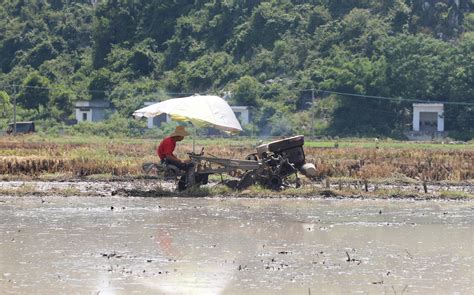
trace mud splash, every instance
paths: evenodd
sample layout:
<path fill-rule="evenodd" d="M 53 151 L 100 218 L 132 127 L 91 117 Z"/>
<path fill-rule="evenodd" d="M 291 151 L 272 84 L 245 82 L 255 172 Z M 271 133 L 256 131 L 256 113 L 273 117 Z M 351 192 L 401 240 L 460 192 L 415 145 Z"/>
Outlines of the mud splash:
<path fill-rule="evenodd" d="M 68 293 L 107 294 L 328 294 L 364 293 L 413 294 L 468 294 L 473 291 L 474 277 L 473 273 L 474 263 L 473 235 L 474 207 L 472 202 L 450 201 L 343 200 L 327 199 L 228 199 L 88 197 L 14 197 L 2 196 L 0 200 L 0 294 L 47 294 Z"/>

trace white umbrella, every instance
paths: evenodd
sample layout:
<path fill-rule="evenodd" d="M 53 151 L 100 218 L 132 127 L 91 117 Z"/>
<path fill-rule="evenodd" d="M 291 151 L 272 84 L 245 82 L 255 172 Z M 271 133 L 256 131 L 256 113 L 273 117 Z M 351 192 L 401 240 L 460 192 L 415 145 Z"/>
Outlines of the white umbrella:
<path fill-rule="evenodd" d="M 172 120 L 178 121 L 191 122 L 194 126 L 201 127 L 212 127 L 230 133 L 237 133 L 243 130 L 240 124 L 231 108 L 225 100 L 217 96 L 207 95 L 196 95 L 188 97 L 174 98 L 148 106 L 135 111 L 133 115 L 137 117 L 154 117 L 164 113 L 168 114 Z"/>

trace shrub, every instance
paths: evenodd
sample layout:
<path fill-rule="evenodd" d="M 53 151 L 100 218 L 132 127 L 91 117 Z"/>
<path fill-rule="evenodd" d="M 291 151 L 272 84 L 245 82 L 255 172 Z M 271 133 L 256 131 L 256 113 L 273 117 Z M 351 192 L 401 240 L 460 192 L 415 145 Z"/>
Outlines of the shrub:
<path fill-rule="evenodd" d="M 449 134 L 449 136 L 456 140 L 468 141 L 474 139 L 474 131 L 450 131 Z"/>
<path fill-rule="evenodd" d="M 142 121 L 126 118 L 121 117 L 117 114 L 113 114 L 110 118 L 104 121 L 98 122 L 81 122 L 74 126 L 71 131 L 72 135 L 87 135 L 110 136 L 108 137 L 117 136 L 131 136 L 142 135 L 145 130 L 145 123 Z"/>

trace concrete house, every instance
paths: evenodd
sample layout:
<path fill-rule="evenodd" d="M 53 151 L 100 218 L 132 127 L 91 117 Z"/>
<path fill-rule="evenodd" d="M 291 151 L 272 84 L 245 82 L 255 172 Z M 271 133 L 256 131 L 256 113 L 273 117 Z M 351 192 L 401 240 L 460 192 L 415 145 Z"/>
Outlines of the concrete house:
<path fill-rule="evenodd" d="M 235 114 L 237 118 L 242 126 L 249 124 L 249 107 L 247 106 L 231 106 L 231 108 Z"/>
<path fill-rule="evenodd" d="M 414 103 L 413 106 L 413 131 L 426 132 L 444 132 L 444 104 L 428 103 Z"/>
<path fill-rule="evenodd" d="M 150 128 L 162 126 L 160 125 L 165 122 L 167 123 L 171 121 L 171 118 L 166 114 L 161 114 L 155 117 L 147 118 L 147 126 L 150 130 Z M 144 105 L 145 107 L 156 103 L 157 102 L 155 102 L 145 102 Z"/>
<path fill-rule="evenodd" d="M 107 114 L 116 111 L 111 107 L 110 102 L 103 100 L 92 100 L 90 101 L 77 101 L 75 104 L 75 108 L 76 118 L 77 122 L 87 121 L 92 122 L 96 122 L 101 121 L 107 119 Z"/>
<path fill-rule="evenodd" d="M 434 138 L 441 138 L 447 135 L 444 128 L 444 104 L 438 103 L 413 103 L 413 110 L 412 131 L 406 133 L 407 137 L 411 140 L 430 140 Z"/>

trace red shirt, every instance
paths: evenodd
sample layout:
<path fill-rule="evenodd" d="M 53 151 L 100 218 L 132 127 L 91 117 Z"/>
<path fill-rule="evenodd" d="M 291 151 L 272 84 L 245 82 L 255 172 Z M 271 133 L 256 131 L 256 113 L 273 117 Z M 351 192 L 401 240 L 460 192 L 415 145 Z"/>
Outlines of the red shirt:
<path fill-rule="evenodd" d="M 157 153 L 161 160 L 164 160 L 167 155 L 173 154 L 174 151 L 176 146 L 176 141 L 171 137 L 167 137 L 162 140 L 157 149 Z"/>

